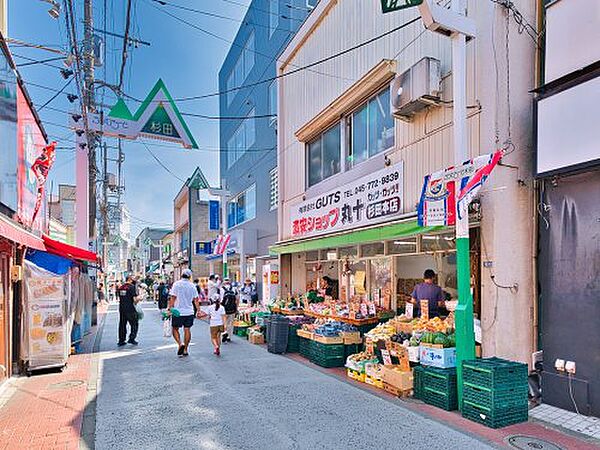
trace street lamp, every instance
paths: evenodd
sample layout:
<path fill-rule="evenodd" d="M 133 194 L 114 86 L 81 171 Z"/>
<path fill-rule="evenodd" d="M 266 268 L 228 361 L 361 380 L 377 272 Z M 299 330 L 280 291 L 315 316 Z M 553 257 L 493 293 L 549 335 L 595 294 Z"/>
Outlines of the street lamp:
<path fill-rule="evenodd" d="M 53 6 L 48 10 L 48 14 L 54 19 L 58 19 L 60 15 L 60 4 L 55 0 L 41 0 Z"/>

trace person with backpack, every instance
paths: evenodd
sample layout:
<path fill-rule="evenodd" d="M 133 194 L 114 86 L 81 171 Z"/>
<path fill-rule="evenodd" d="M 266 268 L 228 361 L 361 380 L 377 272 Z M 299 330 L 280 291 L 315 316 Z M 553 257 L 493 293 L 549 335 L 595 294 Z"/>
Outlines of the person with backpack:
<path fill-rule="evenodd" d="M 166 310 L 168 303 L 169 293 L 169 289 L 162 280 L 159 284 L 157 291 L 158 291 L 158 307 L 160 311 Z"/>
<path fill-rule="evenodd" d="M 231 342 L 231 337 L 233 334 L 233 323 L 238 307 L 238 300 L 237 295 L 229 279 L 230 278 L 225 278 L 221 287 L 221 303 L 224 308 L 226 314 L 225 319 L 225 331 L 222 336 L 222 343 Z"/>

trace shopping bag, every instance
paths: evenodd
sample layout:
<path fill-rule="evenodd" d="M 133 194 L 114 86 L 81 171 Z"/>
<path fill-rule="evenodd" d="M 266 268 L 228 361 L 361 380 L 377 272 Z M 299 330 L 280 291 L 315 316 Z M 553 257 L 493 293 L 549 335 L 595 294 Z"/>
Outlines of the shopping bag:
<path fill-rule="evenodd" d="M 172 337 L 172 325 L 171 318 L 166 318 L 168 319 L 163 320 L 163 336 L 166 337 Z"/>
<path fill-rule="evenodd" d="M 137 314 L 138 320 L 142 320 L 144 317 L 144 313 L 141 305 L 139 303 L 135 305 L 135 309 Z"/>

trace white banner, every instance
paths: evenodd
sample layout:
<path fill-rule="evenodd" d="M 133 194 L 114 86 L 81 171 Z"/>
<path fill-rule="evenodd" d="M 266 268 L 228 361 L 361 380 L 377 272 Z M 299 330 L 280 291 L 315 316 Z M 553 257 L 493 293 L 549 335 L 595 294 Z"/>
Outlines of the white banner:
<path fill-rule="evenodd" d="M 293 206 L 290 211 L 290 221 L 291 233 L 293 237 L 308 237 L 377 224 L 392 220 L 402 214 L 403 204 L 403 161 L 368 175 L 339 188 L 305 201 Z"/>

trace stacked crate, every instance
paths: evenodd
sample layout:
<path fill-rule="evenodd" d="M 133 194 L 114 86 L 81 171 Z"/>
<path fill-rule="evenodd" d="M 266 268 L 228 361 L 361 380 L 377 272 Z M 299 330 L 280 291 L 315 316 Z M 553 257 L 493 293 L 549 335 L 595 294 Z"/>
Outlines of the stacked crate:
<path fill-rule="evenodd" d="M 463 377 L 463 404 L 462 413 L 464 417 L 492 428 L 499 428 L 518 423 L 528 421 L 528 368 L 526 364 L 518 363 L 496 358 L 489 358 L 466 361 L 462 363 Z"/>
<path fill-rule="evenodd" d="M 290 325 L 288 331 L 288 342 L 286 352 L 289 353 L 299 353 L 299 344 L 300 338 L 297 334 L 297 330 L 302 327 L 299 325 Z"/>
<path fill-rule="evenodd" d="M 414 370 L 414 397 L 420 399 L 426 403 L 449 411 L 456 410 L 458 406 L 457 379 L 456 368 L 446 368 L 446 369 L 424 366 L 417 366 Z"/>
<path fill-rule="evenodd" d="M 319 342 L 313 340 L 309 342 L 311 347 L 310 354 L 310 361 L 322 367 L 328 368 L 339 367 L 343 367 L 345 364 L 345 353 L 344 344 L 327 344 Z"/>

